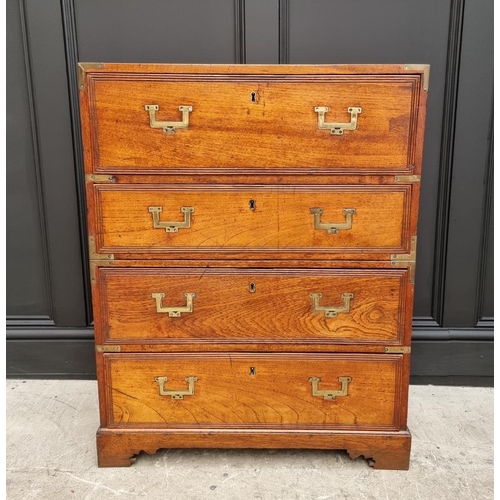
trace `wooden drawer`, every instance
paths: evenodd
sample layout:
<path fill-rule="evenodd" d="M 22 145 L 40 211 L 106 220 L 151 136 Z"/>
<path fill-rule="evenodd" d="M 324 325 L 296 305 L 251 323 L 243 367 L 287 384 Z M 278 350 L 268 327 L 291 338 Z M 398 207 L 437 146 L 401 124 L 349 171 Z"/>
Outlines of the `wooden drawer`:
<path fill-rule="evenodd" d="M 170 173 L 185 169 L 203 172 L 229 170 L 239 174 L 246 169 L 266 171 L 305 170 L 309 172 L 324 169 L 334 172 L 375 174 L 412 173 L 413 166 L 419 163 L 417 156 L 418 106 L 421 89 L 421 75 L 285 75 L 185 75 L 153 74 L 126 75 L 102 72 L 88 75 L 86 92 L 82 94 L 83 122 L 94 124 L 86 142 L 87 172 L 126 173 Z M 164 127 L 152 128 L 147 105 L 155 106 L 153 125 L 157 121 L 182 122 L 181 106 L 191 109 L 185 111 L 187 128 L 177 129 L 176 133 L 164 133 Z M 316 107 L 329 108 L 322 120 L 328 123 L 355 124 L 355 131 L 344 127 L 343 135 L 334 135 L 327 129 L 320 129 L 320 114 Z M 356 116 L 349 111 L 359 109 Z"/>
<path fill-rule="evenodd" d="M 303 354 L 218 354 L 205 353 L 197 355 L 137 354 L 103 354 L 106 392 L 107 427 L 147 428 L 184 427 L 236 427 L 240 426 L 294 428 L 319 426 L 323 429 L 390 429 L 399 430 L 406 404 L 403 382 L 405 364 L 403 355 L 366 355 L 345 354 L 325 355 Z M 325 394 L 312 395 L 314 386 Z"/>
<path fill-rule="evenodd" d="M 97 439 L 100 466 L 130 465 L 131 456 L 169 446 L 194 447 L 238 447 L 347 449 L 352 457 L 373 457 L 377 467 L 408 468 L 411 435 L 406 428 L 418 207 L 429 70 L 427 65 L 185 65 L 81 63 L 79 80 L 88 218 L 89 248 L 101 424 Z"/>
<path fill-rule="evenodd" d="M 261 255 L 274 258 L 316 254 L 323 256 L 328 253 L 337 258 L 350 259 L 349 254 L 355 254 L 354 258 L 376 258 L 374 254 L 410 253 L 410 223 L 411 185 L 357 186 L 353 185 L 333 186 L 265 186 L 197 185 L 89 184 L 89 197 L 94 199 L 95 232 L 98 252 L 105 254 L 149 254 L 156 257 L 160 254 L 177 255 L 181 258 L 193 259 L 209 252 L 214 259 L 227 258 L 229 254 L 248 256 Z"/>
<path fill-rule="evenodd" d="M 100 268 L 97 275 L 98 303 L 95 317 L 103 336 L 102 342 L 136 343 L 199 344 L 201 349 L 222 344 L 261 344 L 277 343 L 328 344 L 360 343 L 394 345 L 404 343 L 405 324 L 409 321 L 408 309 L 411 298 L 406 295 L 408 269 L 269 270 L 257 269 L 192 269 Z"/>

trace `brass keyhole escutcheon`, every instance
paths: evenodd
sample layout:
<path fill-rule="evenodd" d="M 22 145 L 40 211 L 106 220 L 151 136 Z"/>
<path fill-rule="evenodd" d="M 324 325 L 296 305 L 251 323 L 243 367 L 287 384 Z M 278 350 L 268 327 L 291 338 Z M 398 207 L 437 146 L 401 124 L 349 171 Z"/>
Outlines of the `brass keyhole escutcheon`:
<path fill-rule="evenodd" d="M 256 374 L 256 370 L 254 366 L 250 366 L 249 373 L 250 376 L 255 376 Z"/>
<path fill-rule="evenodd" d="M 251 103 L 257 103 L 257 99 L 258 99 L 256 91 L 252 91 L 250 94 L 250 99 Z"/>
<path fill-rule="evenodd" d="M 252 281 L 249 285 L 249 289 L 250 293 L 255 293 L 256 291 L 256 284 L 253 282 Z"/>
<path fill-rule="evenodd" d="M 249 202 L 249 208 L 252 212 L 253 211 L 256 209 L 256 201 L 254 199 L 250 199 Z"/>

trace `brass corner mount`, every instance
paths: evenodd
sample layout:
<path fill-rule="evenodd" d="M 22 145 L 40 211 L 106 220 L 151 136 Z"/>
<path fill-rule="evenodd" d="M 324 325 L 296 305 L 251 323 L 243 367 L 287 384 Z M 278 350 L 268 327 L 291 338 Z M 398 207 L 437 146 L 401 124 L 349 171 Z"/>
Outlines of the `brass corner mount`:
<path fill-rule="evenodd" d="M 409 283 L 414 285 L 415 275 L 416 252 L 417 242 L 417 236 L 412 236 L 411 241 L 410 254 L 391 254 L 391 266 L 400 268 L 403 267 L 408 267 L 409 271 Z"/>
<path fill-rule="evenodd" d="M 90 274 L 91 282 L 96 282 L 96 268 L 102 266 L 109 266 L 113 265 L 114 261 L 114 254 L 100 254 L 96 252 L 96 244 L 94 236 L 89 236 L 89 254 Z"/>
<path fill-rule="evenodd" d="M 419 71 L 423 72 L 423 74 L 422 87 L 424 91 L 428 91 L 429 86 L 430 72 L 430 65 L 428 64 L 405 64 L 404 66 L 404 70 L 407 71 Z"/>
<path fill-rule="evenodd" d="M 90 63 L 80 62 L 82 63 L 78 63 L 78 85 L 80 90 L 84 90 L 85 88 L 85 75 L 87 70 L 96 69 L 103 69 L 104 67 L 104 63 Z"/>

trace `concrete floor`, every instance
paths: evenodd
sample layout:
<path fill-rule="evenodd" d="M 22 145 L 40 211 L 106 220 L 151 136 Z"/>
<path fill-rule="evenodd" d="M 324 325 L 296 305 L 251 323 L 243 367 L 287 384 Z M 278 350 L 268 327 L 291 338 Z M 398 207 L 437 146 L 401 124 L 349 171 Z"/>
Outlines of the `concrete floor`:
<path fill-rule="evenodd" d="M 269 500 L 385 499 L 476 500 L 493 498 L 493 389 L 456 387 L 412 386 L 410 392 L 409 426 L 413 434 L 412 458 L 410 472 L 373 470 L 364 459 L 352 460 L 343 451 L 208 450 L 162 450 L 152 456 L 142 454 L 131 468 L 98 469 L 96 465 L 95 432 L 98 426 L 97 391 L 95 381 L 8 380 L 7 387 L 7 499 L 12 500 L 44 500 L 137 498 L 179 500 L 217 499 L 240 500 L 254 499 Z"/>

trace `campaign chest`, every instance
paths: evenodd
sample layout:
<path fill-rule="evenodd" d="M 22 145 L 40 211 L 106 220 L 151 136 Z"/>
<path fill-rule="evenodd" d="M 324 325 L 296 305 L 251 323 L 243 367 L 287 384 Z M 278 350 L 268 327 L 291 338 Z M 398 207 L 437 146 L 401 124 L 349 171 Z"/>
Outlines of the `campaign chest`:
<path fill-rule="evenodd" d="M 187 65 L 80 63 L 80 91 L 100 415 L 97 441 L 99 466 L 128 466 L 138 453 L 173 447 L 298 448 L 346 449 L 352 457 L 365 456 L 375 468 L 408 469 L 411 437 L 407 427 L 407 410 L 419 194 L 429 67 L 425 65 Z"/>

